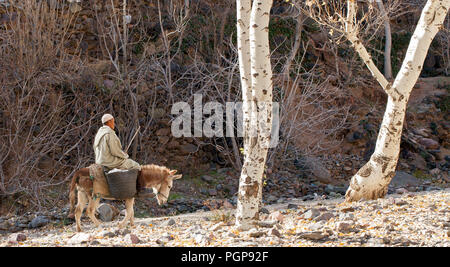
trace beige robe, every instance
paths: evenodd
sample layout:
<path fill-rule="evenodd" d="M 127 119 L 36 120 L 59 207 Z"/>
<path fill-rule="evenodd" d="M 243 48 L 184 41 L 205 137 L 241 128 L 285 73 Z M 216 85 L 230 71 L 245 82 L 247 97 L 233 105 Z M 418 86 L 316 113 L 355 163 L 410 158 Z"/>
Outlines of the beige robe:
<path fill-rule="evenodd" d="M 136 162 L 130 159 L 128 154 L 123 151 L 121 143 L 119 139 L 113 130 L 108 126 L 102 126 L 98 131 L 95 137 L 94 144 L 93 148 L 95 153 L 95 163 L 106 167 L 110 169 L 116 168 L 119 169 L 136 169 L 140 170 L 141 166 Z"/>

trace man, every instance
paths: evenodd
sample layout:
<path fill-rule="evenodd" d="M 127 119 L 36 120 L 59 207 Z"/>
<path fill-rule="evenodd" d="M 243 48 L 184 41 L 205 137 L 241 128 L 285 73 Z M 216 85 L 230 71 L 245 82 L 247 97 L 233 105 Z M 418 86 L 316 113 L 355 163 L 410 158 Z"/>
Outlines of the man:
<path fill-rule="evenodd" d="M 106 114 L 102 116 L 102 121 L 103 125 L 98 131 L 95 137 L 94 144 L 95 159 L 95 163 L 105 167 L 109 169 L 115 169 L 113 168 L 129 170 L 132 169 L 136 169 L 141 170 L 141 166 L 136 162 L 130 159 L 128 154 L 123 151 L 121 143 L 114 131 L 115 125 L 114 117 L 110 114 Z"/>

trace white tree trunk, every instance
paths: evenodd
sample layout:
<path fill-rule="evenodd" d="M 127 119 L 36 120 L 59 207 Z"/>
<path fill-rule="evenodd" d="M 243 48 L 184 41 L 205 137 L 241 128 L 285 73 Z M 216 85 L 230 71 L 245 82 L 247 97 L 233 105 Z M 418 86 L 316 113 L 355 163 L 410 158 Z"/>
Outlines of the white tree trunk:
<path fill-rule="evenodd" d="M 351 182 L 346 194 L 346 201 L 356 201 L 362 199 L 374 199 L 386 196 L 388 186 L 394 175 L 399 155 L 401 137 L 407 104 L 411 91 L 419 76 L 430 45 L 434 37 L 441 27 L 450 6 L 450 0 L 428 0 L 423 10 L 415 31 L 412 37 L 404 60 L 401 68 L 392 86 L 389 84 L 383 87 L 388 95 L 388 100 L 386 109 L 378 136 L 375 150 L 369 161 L 352 177 Z M 348 23 L 353 18 L 349 18 L 355 14 L 356 4 L 354 0 L 348 2 L 349 11 Z"/>
<path fill-rule="evenodd" d="M 268 36 L 268 31 L 270 12 L 272 1 L 266 0 L 254 0 L 251 12 L 249 27 L 251 74 L 251 93 L 243 91 L 243 96 L 246 95 L 248 101 L 243 103 L 244 108 L 244 143 L 244 162 L 241 174 L 239 188 L 239 193 L 236 216 L 236 228 L 244 230 L 251 228 L 258 219 L 260 202 L 262 197 L 262 178 L 269 145 L 272 122 L 272 75 L 270 59 L 270 52 Z M 242 0 L 237 0 L 238 18 L 238 25 L 243 19 L 243 15 L 246 10 Z M 238 36 L 238 42 L 242 45 L 245 43 L 241 36 Z M 243 56 L 245 50 L 241 48 L 239 52 L 239 57 Z M 245 127 L 246 120 L 248 123 L 248 128 Z M 241 71 L 246 66 L 242 65 Z M 245 63 L 245 59 L 239 61 Z"/>
<path fill-rule="evenodd" d="M 389 17 L 384 7 L 383 1 L 381 0 L 376 0 L 379 8 L 384 20 L 385 32 L 385 42 L 384 63 L 384 74 L 387 80 L 393 79 L 392 78 L 392 73 L 391 54 L 392 42 L 391 29 L 390 24 Z"/>
<path fill-rule="evenodd" d="M 250 26 L 251 4 L 251 0 L 236 0 L 237 18 L 237 39 L 239 62 L 243 106 L 242 106 L 244 118 L 243 119 L 244 147 L 244 156 L 247 153 L 249 141 L 248 140 L 248 136 L 250 128 L 250 116 L 252 95 L 251 84 L 252 80 L 251 71 L 250 44 Z"/>

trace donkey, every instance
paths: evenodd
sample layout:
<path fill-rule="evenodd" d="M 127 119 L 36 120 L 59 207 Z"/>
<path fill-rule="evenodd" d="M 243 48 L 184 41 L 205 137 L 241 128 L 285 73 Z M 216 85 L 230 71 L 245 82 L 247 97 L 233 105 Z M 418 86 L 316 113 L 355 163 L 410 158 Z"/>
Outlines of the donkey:
<path fill-rule="evenodd" d="M 69 195 L 70 203 L 69 218 L 75 217 L 76 223 L 76 230 L 81 233 L 81 225 L 80 221 L 84 208 L 88 202 L 87 213 L 88 217 L 91 219 L 96 227 L 100 226 L 100 222 L 95 216 L 95 212 L 99 204 L 100 198 L 93 196 L 98 192 L 94 192 L 94 187 L 98 191 L 104 192 L 106 185 L 90 179 L 89 168 L 82 168 L 75 172 L 71 182 Z M 137 179 L 137 185 L 138 191 L 147 188 L 152 188 L 156 196 L 158 204 L 162 205 L 167 202 L 169 194 L 173 184 L 173 180 L 181 179 L 182 175 L 180 174 L 176 175 L 177 170 L 171 170 L 165 167 L 155 165 L 143 165 Z M 126 211 L 126 217 L 119 223 L 119 227 L 123 228 L 129 219 L 131 227 L 134 225 L 134 211 L 133 207 L 134 203 L 134 196 L 133 198 L 125 199 Z M 78 190 L 78 201 L 74 215 L 74 210 L 76 198 L 75 191 Z M 100 197 L 107 199 L 114 199 L 112 198 Z"/>

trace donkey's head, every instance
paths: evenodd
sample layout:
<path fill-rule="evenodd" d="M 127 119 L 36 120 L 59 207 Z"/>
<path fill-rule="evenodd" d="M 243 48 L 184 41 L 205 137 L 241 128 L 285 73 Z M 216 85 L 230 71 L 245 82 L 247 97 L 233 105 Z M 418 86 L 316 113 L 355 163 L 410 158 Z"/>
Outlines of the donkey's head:
<path fill-rule="evenodd" d="M 177 170 L 171 170 L 165 167 L 154 165 L 147 165 L 142 168 L 140 178 L 140 182 L 143 187 L 148 188 L 152 188 L 156 196 L 159 206 L 167 202 L 171 189 L 173 185 L 173 181 L 182 178 L 182 174 L 176 174 Z"/>
<path fill-rule="evenodd" d="M 161 205 L 167 202 L 170 192 L 171 189 L 173 185 L 173 181 L 182 178 L 181 174 L 176 175 L 177 170 L 170 170 L 168 176 L 164 179 L 162 181 L 156 188 L 154 186 L 153 188 L 159 205 Z"/>

